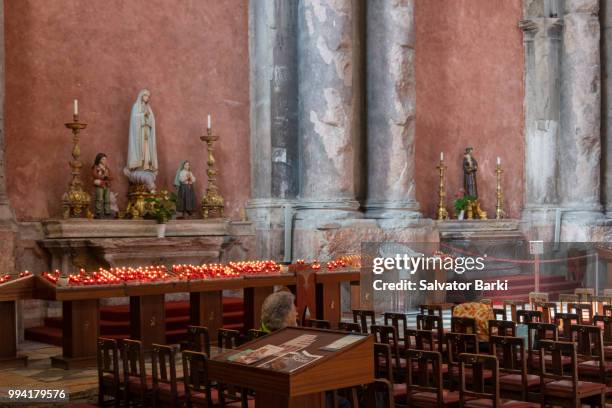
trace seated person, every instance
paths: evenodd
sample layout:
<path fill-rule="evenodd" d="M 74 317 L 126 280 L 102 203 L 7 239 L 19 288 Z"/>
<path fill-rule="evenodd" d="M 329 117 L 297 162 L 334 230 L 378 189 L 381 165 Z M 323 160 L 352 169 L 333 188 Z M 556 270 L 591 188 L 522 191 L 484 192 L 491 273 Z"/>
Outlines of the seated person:
<path fill-rule="evenodd" d="M 453 312 L 453 317 L 466 317 L 475 319 L 476 323 L 476 334 L 479 342 L 479 346 L 483 348 L 481 351 L 487 351 L 489 338 L 488 333 L 489 320 L 495 320 L 494 312 L 491 305 L 479 302 L 466 302 L 468 303 L 463 303 L 454 307 Z"/>
<path fill-rule="evenodd" d="M 294 303 L 295 297 L 292 293 L 284 290 L 281 290 L 270 295 L 266 298 L 262 306 L 261 319 L 261 330 L 268 333 L 290 326 L 297 326 L 297 311 Z"/>

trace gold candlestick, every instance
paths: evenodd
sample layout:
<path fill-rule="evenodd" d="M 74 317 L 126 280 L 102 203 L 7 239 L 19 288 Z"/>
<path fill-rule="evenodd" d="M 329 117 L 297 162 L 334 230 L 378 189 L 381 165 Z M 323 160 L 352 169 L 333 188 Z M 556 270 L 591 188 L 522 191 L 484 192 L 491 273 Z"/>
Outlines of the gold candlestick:
<path fill-rule="evenodd" d="M 73 122 L 65 123 L 65 126 L 73 132 L 73 143 L 72 156 L 73 160 L 69 162 L 72 178 L 69 184 L 69 188 L 67 192 L 63 194 L 62 198 L 63 218 L 76 217 L 91 217 L 91 212 L 89 209 L 91 198 L 89 194 L 83 190 L 83 184 L 80 175 L 82 164 L 79 159 L 80 157 L 79 135 L 80 131 L 86 128 L 87 124 L 80 122 L 76 113 L 73 117 Z"/>
<path fill-rule="evenodd" d="M 202 215 L 204 219 L 208 218 L 211 216 L 223 217 L 224 205 L 224 198 L 219 194 L 218 189 L 215 183 L 216 181 L 217 172 L 215 168 L 215 160 L 213 154 L 213 143 L 218 140 L 218 136 L 213 135 L 210 127 L 208 127 L 206 135 L 199 137 L 202 141 L 206 142 L 207 146 L 208 157 L 207 161 L 208 169 L 207 168 L 208 184 L 206 194 L 203 198 L 201 204 Z"/>
<path fill-rule="evenodd" d="M 503 194 L 501 186 L 501 175 L 503 171 L 501 167 L 501 164 L 497 164 L 496 167 L 497 182 L 496 191 L 496 219 L 501 219 L 505 217 L 505 212 L 503 209 Z"/>
<path fill-rule="evenodd" d="M 439 201 L 437 211 L 437 220 L 444 220 L 448 219 L 448 212 L 445 205 L 445 195 L 446 197 L 445 188 L 445 172 L 447 167 L 444 165 L 444 161 L 440 159 L 439 165 L 436 167 L 439 171 L 440 182 L 439 187 Z"/>

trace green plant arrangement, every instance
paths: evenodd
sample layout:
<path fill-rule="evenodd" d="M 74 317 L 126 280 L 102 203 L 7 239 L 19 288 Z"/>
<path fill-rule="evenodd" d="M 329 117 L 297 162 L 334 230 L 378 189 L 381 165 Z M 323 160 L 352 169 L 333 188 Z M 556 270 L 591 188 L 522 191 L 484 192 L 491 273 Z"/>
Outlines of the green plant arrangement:
<path fill-rule="evenodd" d="M 462 196 L 464 197 L 457 198 L 454 202 L 454 207 L 457 214 L 458 214 L 462 211 L 466 210 L 469 203 L 469 202 L 477 200 L 475 199 L 477 198 L 470 196 Z"/>
<path fill-rule="evenodd" d="M 175 193 L 170 193 L 164 190 L 154 196 L 146 198 L 147 204 L 148 202 L 152 209 L 151 213 L 154 219 L 160 224 L 165 224 L 172 218 L 176 211 L 176 204 L 177 198 Z"/>

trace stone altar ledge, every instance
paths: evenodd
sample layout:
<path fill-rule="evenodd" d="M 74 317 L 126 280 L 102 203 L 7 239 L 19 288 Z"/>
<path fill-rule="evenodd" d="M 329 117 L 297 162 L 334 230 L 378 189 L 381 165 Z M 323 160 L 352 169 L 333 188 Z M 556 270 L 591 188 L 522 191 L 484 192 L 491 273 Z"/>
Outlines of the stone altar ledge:
<path fill-rule="evenodd" d="M 148 237 L 157 237 L 157 223 L 153 220 L 100 220 L 78 219 L 53 219 L 42 221 L 42 224 L 46 239 L 74 239 L 97 238 L 125 238 Z M 229 227 L 229 220 L 220 218 L 206 220 L 200 219 L 172 220 L 167 223 L 166 237 L 213 236 L 228 235 Z"/>
<path fill-rule="evenodd" d="M 508 219 L 494 220 L 444 220 L 436 221 L 436 225 L 440 233 L 441 239 L 485 239 L 489 238 L 502 239 L 524 239 L 523 235 L 520 230 L 520 220 Z"/>

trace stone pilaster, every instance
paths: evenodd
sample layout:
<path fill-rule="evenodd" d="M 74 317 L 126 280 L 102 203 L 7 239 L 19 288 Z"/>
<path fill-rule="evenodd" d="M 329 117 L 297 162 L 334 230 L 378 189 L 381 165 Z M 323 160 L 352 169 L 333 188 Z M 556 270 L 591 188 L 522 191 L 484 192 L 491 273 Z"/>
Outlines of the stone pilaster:
<path fill-rule="evenodd" d="M 558 183 L 558 162 L 560 130 L 560 82 L 561 68 L 560 63 L 562 20 L 556 17 L 550 12 L 545 16 L 544 11 L 535 15 L 526 15 L 526 19 L 520 22 L 519 26 L 524 33 L 525 77 L 525 191 L 523 220 L 533 225 L 550 225 L 554 220 L 554 209 L 559 206 Z"/>
<path fill-rule="evenodd" d="M 563 40 L 561 87 L 561 133 L 559 163 L 559 190 L 564 220 L 576 222 L 585 225 L 594 222 L 601 217 L 600 180 L 601 137 L 600 133 L 601 117 L 601 82 L 599 4 L 599 0 L 565 0 Z"/>
<path fill-rule="evenodd" d="M 368 218 L 412 218 L 419 217 L 419 205 L 415 197 L 414 162 L 415 144 L 415 111 L 416 105 L 414 0 L 400 0 L 396 1 L 367 2 L 366 21 L 366 79 L 368 182 L 366 208 Z"/>
<path fill-rule="evenodd" d="M 360 163 L 356 160 L 360 147 L 361 132 L 362 82 L 360 46 L 360 9 L 364 3 L 351 0 L 305 0 L 299 2 L 298 24 L 299 108 L 299 131 L 301 146 L 300 196 L 296 218 L 300 220 L 353 219 L 362 215 L 358 212 L 359 204 L 356 199 L 357 187 L 360 181 Z"/>
<path fill-rule="evenodd" d="M 248 216 L 254 223 L 256 228 L 257 244 L 256 257 L 282 260 L 283 254 L 284 217 L 282 212 L 285 205 L 293 205 L 298 192 L 297 69 L 297 2 L 278 0 L 251 0 L 249 6 L 249 29 L 251 104 L 251 199 L 247 205 Z"/>
<path fill-rule="evenodd" d="M 603 177 L 602 201 L 606 206 L 606 213 L 608 218 L 612 218 L 612 4 L 602 0 L 600 14 L 602 41 L 601 57 L 602 63 L 602 160 L 602 179 Z"/>
<path fill-rule="evenodd" d="M 0 270 L 3 273 L 11 273 L 15 271 L 16 225 L 13 212 L 9 202 L 6 190 L 5 159 L 5 139 L 4 116 L 5 90 L 5 60 L 4 17 L 4 0 L 0 0 Z"/>

